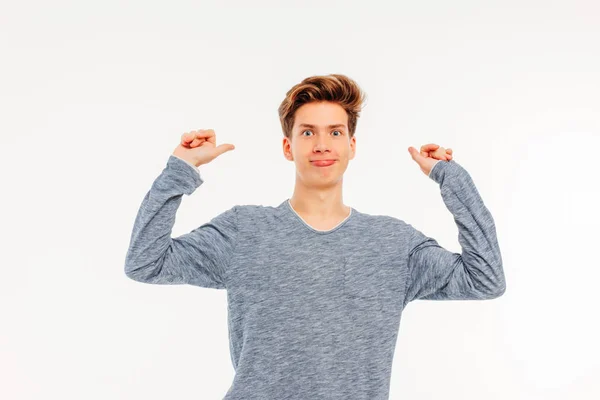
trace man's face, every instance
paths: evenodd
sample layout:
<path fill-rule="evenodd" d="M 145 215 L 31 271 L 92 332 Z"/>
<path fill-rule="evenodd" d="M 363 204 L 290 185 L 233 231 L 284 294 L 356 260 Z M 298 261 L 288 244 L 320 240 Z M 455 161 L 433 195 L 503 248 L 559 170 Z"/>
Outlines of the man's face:
<path fill-rule="evenodd" d="M 287 159 L 295 163 L 297 176 L 308 185 L 323 187 L 338 183 L 342 178 L 349 161 L 354 158 L 355 153 L 356 139 L 349 136 L 348 125 L 348 118 L 345 110 L 337 103 L 323 101 L 304 104 L 296 110 L 294 125 L 291 134 L 292 140 L 284 137 L 283 144 L 284 154 Z M 334 160 L 331 165 L 319 166 L 314 160 Z"/>

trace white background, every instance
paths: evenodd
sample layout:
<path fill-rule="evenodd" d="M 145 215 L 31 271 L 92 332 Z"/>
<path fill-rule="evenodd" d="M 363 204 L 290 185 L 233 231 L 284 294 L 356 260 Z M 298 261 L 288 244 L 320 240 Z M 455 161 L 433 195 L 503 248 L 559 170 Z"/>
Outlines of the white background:
<path fill-rule="evenodd" d="M 234 143 L 236 148 L 201 168 L 205 184 L 181 203 L 172 236 L 184 234 L 235 204 L 277 205 L 293 194 L 294 164 L 284 159 L 277 109 L 289 88 L 310 75 L 342 73 L 356 80 L 368 96 L 356 130 L 357 154 L 344 175 L 344 202 L 362 212 L 391 215 L 406 220 L 450 250 L 460 251 L 456 226 L 442 199 L 437 185 L 419 170 L 406 148 L 432 142 L 454 149 L 454 160 L 467 169 L 495 220 L 507 281 L 507 293 L 492 301 L 415 301 L 404 312 L 392 372 L 390 399 L 600 399 L 599 252 L 600 46 L 600 4 L 596 1 L 455 1 L 383 2 L 316 1 L 126 2 L 2 2 L 0 9 L 0 170 L 2 174 L 2 254 L 0 288 L 0 399 L 221 399 L 234 375 L 229 353 L 225 291 L 187 286 L 146 285 L 128 279 L 122 270 L 138 206 L 186 130 L 215 128 L 218 143 Z"/>

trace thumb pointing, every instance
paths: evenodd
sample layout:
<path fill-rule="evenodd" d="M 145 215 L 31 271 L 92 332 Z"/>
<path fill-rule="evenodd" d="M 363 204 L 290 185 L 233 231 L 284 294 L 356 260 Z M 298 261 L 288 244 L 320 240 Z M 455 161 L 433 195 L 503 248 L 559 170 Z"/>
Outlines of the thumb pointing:
<path fill-rule="evenodd" d="M 220 155 L 228 151 L 235 149 L 235 146 L 232 144 L 222 144 L 214 148 L 217 150 L 217 154 Z"/>
<path fill-rule="evenodd" d="M 413 159 L 414 160 L 419 162 L 422 157 L 420 154 L 414 147 L 410 146 L 408 149 L 409 152 Z"/>

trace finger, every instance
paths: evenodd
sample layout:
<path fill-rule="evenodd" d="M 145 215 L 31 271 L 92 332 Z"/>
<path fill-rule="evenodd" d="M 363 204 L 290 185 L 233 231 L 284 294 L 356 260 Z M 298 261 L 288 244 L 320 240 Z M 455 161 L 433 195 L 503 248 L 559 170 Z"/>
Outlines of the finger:
<path fill-rule="evenodd" d="M 442 152 L 434 152 L 431 157 L 437 160 L 447 160 L 448 155 L 446 153 Z"/>
<path fill-rule="evenodd" d="M 181 142 L 182 144 L 186 144 L 190 141 L 192 140 L 195 135 L 191 132 L 186 133 L 182 134 L 181 138 Z"/>
<path fill-rule="evenodd" d="M 196 133 L 195 134 L 190 140 L 198 139 L 202 141 L 200 142 L 207 141 L 216 144 L 216 135 L 213 129 L 205 129 L 207 130 L 192 131 Z"/>
<path fill-rule="evenodd" d="M 216 157 L 228 151 L 234 150 L 235 148 L 236 147 L 232 144 L 222 144 L 216 147 L 215 148 Z"/>
<path fill-rule="evenodd" d="M 417 161 L 419 164 L 424 156 L 426 159 L 427 155 L 428 154 L 424 155 L 421 153 L 415 148 L 411 146 L 408 149 L 409 152 L 413 160 Z"/>
<path fill-rule="evenodd" d="M 182 136 L 181 144 L 183 147 L 190 148 L 192 147 L 192 143 L 194 139 L 194 137 L 188 134 L 185 134 L 189 136 Z"/>
<path fill-rule="evenodd" d="M 195 132 L 193 130 L 192 132 L 186 133 L 184 137 L 182 137 L 182 144 L 186 145 L 187 146 L 191 146 L 191 144 L 195 138 L 196 136 Z"/>
<path fill-rule="evenodd" d="M 439 145 L 433 143 L 429 143 L 422 146 L 421 145 L 420 151 L 421 153 L 425 152 L 429 152 L 434 151 L 440 147 Z"/>
<path fill-rule="evenodd" d="M 443 147 L 441 147 L 436 151 L 434 153 L 434 158 L 440 160 L 445 160 L 449 159 L 447 157 L 448 155 Z"/>
<path fill-rule="evenodd" d="M 204 139 L 200 138 L 196 138 L 190 143 L 190 147 L 196 147 L 201 144 L 201 143 L 205 141 Z"/>
<path fill-rule="evenodd" d="M 438 146 L 438 147 L 435 151 L 431 151 L 429 152 L 429 156 L 437 160 L 449 160 L 451 156 L 444 147 L 442 147 Z"/>
<path fill-rule="evenodd" d="M 190 142 L 196 138 L 208 138 L 215 135 L 214 130 L 210 129 L 205 130 L 201 129 L 202 130 L 197 130 L 186 133 L 182 136 L 182 139 L 186 142 Z"/>
<path fill-rule="evenodd" d="M 183 140 L 188 143 L 194 140 L 197 136 L 203 132 L 203 130 L 193 130 L 189 132 L 188 132 L 183 135 Z"/>
<path fill-rule="evenodd" d="M 207 129 L 206 131 L 205 129 L 203 136 L 201 137 L 205 138 L 205 140 L 215 145 L 216 145 L 216 135 L 214 130 L 212 129 Z"/>
<path fill-rule="evenodd" d="M 452 150 L 453 149 L 449 148 L 445 150 L 447 151 L 446 152 L 450 154 L 452 154 Z"/>

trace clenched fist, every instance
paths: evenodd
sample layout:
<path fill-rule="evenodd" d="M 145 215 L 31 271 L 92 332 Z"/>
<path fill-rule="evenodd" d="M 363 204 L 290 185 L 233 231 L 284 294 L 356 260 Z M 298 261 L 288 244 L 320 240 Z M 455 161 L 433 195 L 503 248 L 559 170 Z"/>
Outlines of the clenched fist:
<path fill-rule="evenodd" d="M 216 135 L 213 129 L 204 129 L 184 133 L 181 137 L 181 141 L 172 154 L 181 158 L 197 166 L 208 163 L 220 155 L 235 148 L 234 144 L 222 144 L 216 147 Z"/>
<path fill-rule="evenodd" d="M 445 149 L 436 144 L 431 143 L 421 146 L 420 152 L 413 147 L 409 147 L 408 150 L 412 157 L 426 175 L 428 175 L 433 167 L 439 160 L 448 161 L 452 159 L 452 152 L 451 148 Z"/>

